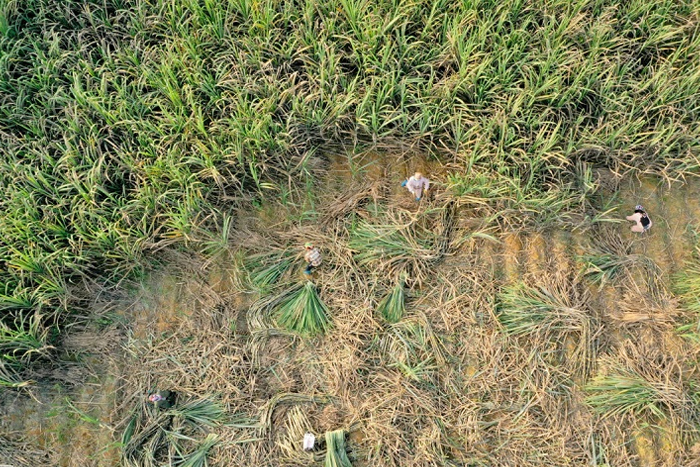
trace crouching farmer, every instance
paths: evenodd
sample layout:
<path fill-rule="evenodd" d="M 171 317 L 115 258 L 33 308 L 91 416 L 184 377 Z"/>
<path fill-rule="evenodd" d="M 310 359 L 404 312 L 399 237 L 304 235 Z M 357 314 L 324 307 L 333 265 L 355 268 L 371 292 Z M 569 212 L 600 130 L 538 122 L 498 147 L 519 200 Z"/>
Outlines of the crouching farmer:
<path fill-rule="evenodd" d="M 406 180 L 402 182 L 401 186 L 407 188 L 409 192 L 415 196 L 416 201 L 420 201 L 424 193 L 427 193 L 429 188 L 430 183 L 428 179 L 420 172 L 416 172 L 413 176 Z"/>
<path fill-rule="evenodd" d="M 645 211 L 642 205 L 636 205 L 634 213 L 630 216 L 626 216 L 627 221 L 634 221 L 636 224 L 631 227 L 631 231 L 637 233 L 642 233 L 650 229 L 652 223 L 648 215 Z"/>
<path fill-rule="evenodd" d="M 319 267 L 322 261 L 321 253 L 318 248 L 316 248 L 312 242 L 307 242 L 305 245 L 305 251 L 304 260 L 308 263 L 306 269 L 304 270 L 304 274 L 309 275 L 311 274 L 313 269 Z"/>
<path fill-rule="evenodd" d="M 175 392 L 167 390 L 161 390 L 163 391 L 158 391 L 152 394 L 148 397 L 149 402 L 159 409 L 168 409 L 174 406 L 176 401 L 177 396 Z"/>

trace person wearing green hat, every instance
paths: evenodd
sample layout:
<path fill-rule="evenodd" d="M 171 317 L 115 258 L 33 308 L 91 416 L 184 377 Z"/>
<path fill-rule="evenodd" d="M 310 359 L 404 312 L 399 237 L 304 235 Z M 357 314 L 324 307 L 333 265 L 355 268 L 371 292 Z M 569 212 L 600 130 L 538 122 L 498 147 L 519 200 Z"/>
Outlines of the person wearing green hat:
<path fill-rule="evenodd" d="M 308 263 L 306 268 L 303 274 L 310 275 L 313 269 L 320 266 L 322 259 L 321 254 L 318 248 L 316 248 L 312 242 L 305 242 L 305 251 L 304 260 Z"/>

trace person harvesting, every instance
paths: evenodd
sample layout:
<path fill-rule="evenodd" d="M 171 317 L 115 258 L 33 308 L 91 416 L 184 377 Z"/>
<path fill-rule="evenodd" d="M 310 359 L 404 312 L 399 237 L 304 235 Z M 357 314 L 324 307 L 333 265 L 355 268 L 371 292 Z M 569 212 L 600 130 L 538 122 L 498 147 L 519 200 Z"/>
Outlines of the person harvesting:
<path fill-rule="evenodd" d="M 416 197 L 416 201 L 420 201 L 423 194 L 428 192 L 430 181 L 420 172 L 416 172 L 413 176 L 408 179 L 403 181 L 401 186 L 407 188 L 410 193 Z"/>
<path fill-rule="evenodd" d="M 303 274 L 310 275 L 313 269 L 319 267 L 322 261 L 321 253 L 318 248 L 316 248 L 312 242 L 307 242 L 305 245 L 305 249 L 304 260 L 308 263 L 306 268 Z"/>
<path fill-rule="evenodd" d="M 149 395 L 148 400 L 151 403 L 158 409 L 167 409 L 172 408 L 175 404 L 177 396 L 174 391 L 166 390 L 160 390 L 162 391 L 157 391 Z"/>
<path fill-rule="evenodd" d="M 626 216 L 627 221 L 633 221 L 637 224 L 631 226 L 631 231 L 637 233 L 642 233 L 650 229 L 652 223 L 648 215 L 644 209 L 642 205 L 636 205 L 634 213 L 630 216 Z"/>

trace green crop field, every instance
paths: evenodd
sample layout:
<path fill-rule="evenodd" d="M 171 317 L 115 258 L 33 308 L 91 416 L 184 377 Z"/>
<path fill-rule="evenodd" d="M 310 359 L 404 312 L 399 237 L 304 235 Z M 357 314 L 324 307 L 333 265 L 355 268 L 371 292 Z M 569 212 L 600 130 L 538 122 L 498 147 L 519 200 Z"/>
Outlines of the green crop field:
<path fill-rule="evenodd" d="M 205 466 L 700 466 L 700 221 L 700 0 L 462 0 L 0 0 L 0 465 L 186 467 Z M 417 203 L 399 184 L 418 169 L 432 179 L 430 193 Z M 655 223 L 649 232 L 634 236 L 623 218 L 643 203 Z M 309 240 L 320 246 L 324 264 L 310 277 L 303 277 L 303 244 Z M 149 389 L 176 390 L 179 402 L 160 412 L 145 403 Z M 305 432 L 315 433 L 318 447 L 310 453 L 300 448 Z"/>

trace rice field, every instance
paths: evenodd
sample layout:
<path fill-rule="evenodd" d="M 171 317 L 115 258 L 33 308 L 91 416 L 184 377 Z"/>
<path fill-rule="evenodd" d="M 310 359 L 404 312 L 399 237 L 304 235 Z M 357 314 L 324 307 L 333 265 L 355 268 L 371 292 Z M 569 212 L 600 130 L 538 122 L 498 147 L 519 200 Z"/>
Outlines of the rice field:
<path fill-rule="evenodd" d="M 508 1 L 269 0 L 0 1 L 0 318 L 0 464 L 67 466 L 223 466 L 227 465 L 428 466 L 690 466 L 698 463 L 700 228 L 694 212 L 700 197 L 700 4 L 696 1 Z M 430 193 L 418 204 L 399 184 L 418 169 L 432 180 Z M 623 219 L 642 203 L 655 221 L 651 232 L 634 237 Z M 177 406 L 161 413 L 146 405 L 146 395 L 157 387 L 178 392 Z M 320 246 L 325 261 L 311 277 L 303 276 L 302 245 L 308 240 Z M 316 450 L 300 450 L 305 432 L 316 434 Z"/>

